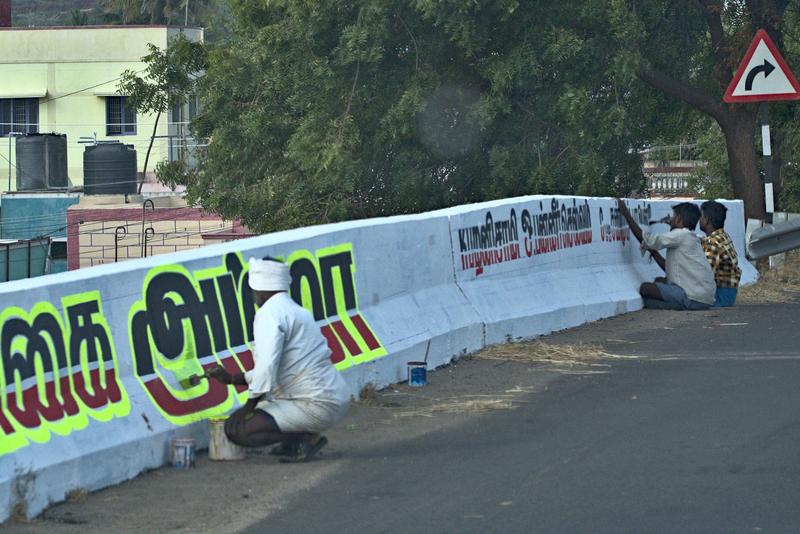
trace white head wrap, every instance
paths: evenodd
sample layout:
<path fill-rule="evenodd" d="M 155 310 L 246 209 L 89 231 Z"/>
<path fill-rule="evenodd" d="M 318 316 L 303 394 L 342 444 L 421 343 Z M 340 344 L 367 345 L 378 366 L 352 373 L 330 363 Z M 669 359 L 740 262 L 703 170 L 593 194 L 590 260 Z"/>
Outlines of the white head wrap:
<path fill-rule="evenodd" d="M 289 268 L 286 264 L 280 262 L 250 258 L 249 263 L 249 285 L 252 289 L 262 291 L 288 291 L 291 283 L 291 276 Z"/>

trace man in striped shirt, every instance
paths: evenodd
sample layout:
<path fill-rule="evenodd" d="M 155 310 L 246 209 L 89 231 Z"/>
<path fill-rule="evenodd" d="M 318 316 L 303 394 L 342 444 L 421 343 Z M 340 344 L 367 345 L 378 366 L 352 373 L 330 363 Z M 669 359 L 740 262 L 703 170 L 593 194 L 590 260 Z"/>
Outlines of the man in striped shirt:
<path fill-rule="evenodd" d="M 701 239 L 703 249 L 713 271 L 716 285 L 715 302 L 714 307 L 728 307 L 734 305 L 741 276 L 741 271 L 738 264 L 738 256 L 731 238 L 724 230 L 727 208 L 721 203 L 714 201 L 706 201 L 701 206 L 701 218 L 699 222 L 701 229 L 708 235 Z"/>

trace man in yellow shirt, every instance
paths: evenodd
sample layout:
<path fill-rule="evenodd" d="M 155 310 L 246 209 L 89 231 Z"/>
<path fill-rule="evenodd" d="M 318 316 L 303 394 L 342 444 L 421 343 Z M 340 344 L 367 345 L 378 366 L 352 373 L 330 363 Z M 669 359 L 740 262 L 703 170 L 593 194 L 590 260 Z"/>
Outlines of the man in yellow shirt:
<path fill-rule="evenodd" d="M 714 307 L 728 307 L 734 305 L 738 291 L 738 287 L 741 277 L 741 271 L 738 264 L 738 256 L 731 238 L 724 230 L 727 208 L 721 203 L 714 201 L 706 201 L 701 206 L 701 217 L 699 222 L 701 229 L 708 235 L 700 240 L 705 254 L 713 270 L 716 285 L 715 302 Z"/>

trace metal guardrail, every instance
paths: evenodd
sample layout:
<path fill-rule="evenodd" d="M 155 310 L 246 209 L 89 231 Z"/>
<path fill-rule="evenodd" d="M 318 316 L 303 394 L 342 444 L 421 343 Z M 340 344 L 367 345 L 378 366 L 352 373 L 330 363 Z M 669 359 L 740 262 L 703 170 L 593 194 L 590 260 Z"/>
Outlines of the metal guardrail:
<path fill-rule="evenodd" d="M 755 260 L 774 255 L 783 253 L 795 249 L 800 248 L 800 218 L 788 221 L 766 225 L 753 231 L 750 235 L 746 246 L 747 256 L 751 259 Z"/>

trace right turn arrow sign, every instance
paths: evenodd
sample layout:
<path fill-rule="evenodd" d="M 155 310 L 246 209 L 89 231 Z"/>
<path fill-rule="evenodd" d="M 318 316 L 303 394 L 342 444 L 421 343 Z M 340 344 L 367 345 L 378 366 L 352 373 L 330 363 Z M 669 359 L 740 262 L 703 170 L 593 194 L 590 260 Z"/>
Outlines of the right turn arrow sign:
<path fill-rule="evenodd" d="M 780 100 L 791 100 L 800 99 L 800 86 L 772 40 L 764 30 L 760 28 L 752 42 L 725 93 L 723 100 L 728 103 Z"/>

